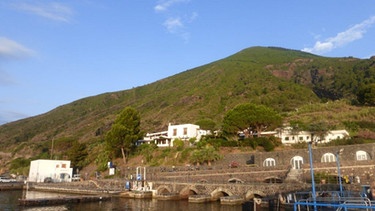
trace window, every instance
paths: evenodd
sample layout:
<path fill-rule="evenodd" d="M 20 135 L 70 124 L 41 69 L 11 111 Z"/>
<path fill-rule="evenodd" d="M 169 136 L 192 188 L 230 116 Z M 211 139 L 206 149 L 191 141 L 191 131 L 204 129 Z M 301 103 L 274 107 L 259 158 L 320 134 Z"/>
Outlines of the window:
<path fill-rule="evenodd" d="M 62 164 L 61 167 L 62 168 L 66 168 L 66 164 Z"/>
<path fill-rule="evenodd" d="M 331 162 L 335 162 L 336 160 L 336 158 L 334 154 L 330 153 L 326 153 L 322 156 L 321 161 L 321 162 L 325 162 L 326 163 Z"/>
<path fill-rule="evenodd" d="M 357 151 L 356 154 L 356 160 L 360 161 L 363 160 L 368 160 L 367 152 L 360 150 L 361 151 Z"/>
<path fill-rule="evenodd" d="M 290 161 L 293 168 L 294 169 L 301 169 L 303 162 L 303 157 L 299 156 L 295 156 L 290 160 L 292 161 Z"/>
<path fill-rule="evenodd" d="M 158 140 L 158 144 L 163 145 L 167 144 L 166 140 L 162 139 L 164 140 Z"/>
<path fill-rule="evenodd" d="M 302 141 L 303 141 L 303 137 L 299 137 L 299 140 Z"/>
<path fill-rule="evenodd" d="M 187 135 L 187 128 L 183 128 L 183 135 Z"/>
<path fill-rule="evenodd" d="M 264 160 L 263 165 L 263 166 L 267 167 L 272 166 L 276 166 L 276 164 L 275 159 L 271 158 L 268 158 Z"/>
<path fill-rule="evenodd" d="M 309 140 L 311 138 L 308 136 L 307 135 L 306 140 Z"/>
<path fill-rule="evenodd" d="M 173 136 L 177 136 L 177 129 L 175 129 L 177 128 L 173 129 Z"/>
<path fill-rule="evenodd" d="M 289 141 L 289 137 L 285 137 L 284 141 L 285 139 L 285 141 Z"/>

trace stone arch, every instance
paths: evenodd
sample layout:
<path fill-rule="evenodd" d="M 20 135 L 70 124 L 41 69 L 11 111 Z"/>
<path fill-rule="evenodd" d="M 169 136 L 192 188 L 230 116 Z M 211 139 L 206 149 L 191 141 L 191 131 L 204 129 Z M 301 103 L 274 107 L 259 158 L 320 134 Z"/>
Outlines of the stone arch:
<path fill-rule="evenodd" d="M 198 195 L 199 192 L 196 187 L 192 186 L 187 186 L 183 188 L 179 193 L 181 199 L 187 199 L 189 196 L 194 195 Z"/>
<path fill-rule="evenodd" d="M 228 183 L 244 183 L 244 181 L 238 178 L 230 178 L 229 180 L 228 178 Z"/>
<path fill-rule="evenodd" d="M 251 200 L 255 198 L 262 198 L 266 196 L 266 194 L 261 191 L 256 191 L 248 190 L 245 195 L 245 199 L 247 200 Z"/>
<path fill-rule="evenodd" d="M 200 179 L 196 181 L 199 183 L 207 183 L 209 181 L 206 179 Z"/>
<path fill-rule="evenodd" d="M 262 181 L 265 183 L 282 183 L 282 179 L 280 177 L 272 176 L 271 177 L 267 177 Z"/>
<path fill-rule="evenodd" d="M 165 194 L 172 193 L 172 190 L 167 186 L 165 185 L 161 185 L 163 186 L 159 186 L 156 190 L 156 194 L 160 195 Z"/>
<path fill-rule="evenodd" d="M 230 196 L 234 195 L 228 190 L 223 188 L 219 188 L 215 189 L 212 193 L 211 191 L 211 199 L 214 201 L 216 201 L 220 199 L 220 197 L 226 196 Z"/>

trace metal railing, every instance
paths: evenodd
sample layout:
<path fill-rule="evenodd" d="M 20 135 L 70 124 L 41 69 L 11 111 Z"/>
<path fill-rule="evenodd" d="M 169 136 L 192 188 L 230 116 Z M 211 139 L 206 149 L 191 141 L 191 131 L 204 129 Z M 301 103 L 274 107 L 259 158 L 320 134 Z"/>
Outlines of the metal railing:
<path fill-rule="evenodd" d="M 312 210 L 316 211 L 317 210 L 332 210 L 337 211 L 360 210 L 375 210 L 375 204 L 371 202 L 368 198 L 362 196 L 358 193 L 343 191 L 345 192 L 334 191 L 326 192 L 317 192 L 317 194 L 322 196 L 312 197 L 311 192 L 295 193 L 293 198 L 298 200 L 292 203 L 295 211 L 305 210 L 309 211 Z M 303 199 L 302 196 L 308 196 L 308 198 Z"/>

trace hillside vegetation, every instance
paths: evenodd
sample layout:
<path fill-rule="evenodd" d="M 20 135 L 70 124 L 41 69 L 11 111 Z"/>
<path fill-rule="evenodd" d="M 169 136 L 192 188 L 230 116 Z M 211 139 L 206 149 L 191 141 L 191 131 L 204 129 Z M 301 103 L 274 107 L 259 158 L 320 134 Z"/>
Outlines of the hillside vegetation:
<path fill-rule="evenodd" d="M 362 103 L 358 99 L 358 93 L 365 86 L 375 84 L 375 59 L 358 59 L 350 57 L 342 58 L 327 58 L 299 51 L 272 47 L 252 47 L 225 58 L 160 80 L 153 83 L 127 90 L 117 92 L 107 93 L 81 99 L 59 107 L 44 114 L 5 124 L 0 126 L 0 158 L 2 168 L 8 168 L 11 160 L 18 158 L 57 158 L 62 159 L 68 156 L 66 152 L 76 142 L 86 145 L 87 157 L 81 161 L 85 165 L 100 162 L 101 157 L 97 156 L 101 150 L 104 135 L 110 128 L 117 114 L 125 107 L 132 106 L 140 112 L 142 122 L 141 127 L 144 132 L 154 132 L 167 129 L 168 123 L 193 123 L 206 119 L 216 122 L 216 129 L 220 129 L 222 120 L 226 113 L 235 106 L 242 103 L 249 103 L 262 104 L 273 108 L 283 116 L 285 122 L 297 122 L 307 124 L 313 122 L 324 122 L 332 128 L 342 129 L 347 128 L 352 135 L 373 138 L 375 131 L 375 108 Z"/>

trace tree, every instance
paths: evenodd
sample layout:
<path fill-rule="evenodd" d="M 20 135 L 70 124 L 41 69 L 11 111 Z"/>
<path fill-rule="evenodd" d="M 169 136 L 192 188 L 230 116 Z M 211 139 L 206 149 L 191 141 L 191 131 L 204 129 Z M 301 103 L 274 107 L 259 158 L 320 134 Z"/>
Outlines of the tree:
<path fill-rule="evenodd" d="M 153 158 L 153 153 L 156 148 L 157 150 L 157 145 L 155 143 L 151 143 L 149 144 L 144 144 L 140 145 L 137 149 L 139 155 L 142 155 L 145 161 L 147 162 L 151 162 Z"/>
<path fill-rule="evenodd" d="M 282 120 L 281 116 L 272 109 L 268 107 L 262 105 L 258 105 L 250 103 L 242 104 L 237 106 L 228 112 L 224 118 L 223 123 L 223 131 L 225 135 L 235 135 L 239 131 L 243 131 L 247 132 L 246 136 L 249 136 L 250 131 L 255 132 L 260 136 L 261 132 L 266 128 L 272 126 L 278 126 L 281 124 Z"/>
<path fill-rule="evenodd" d="M 135 146 L 136 141 L 137 141 L 143 137 L 140 128 L 140 115 L 138 111 L 131 107 L 126 107 L 117 117 L 108 133 L 107 133 L 105 138 L 108 150 L 113 153 L 116 157 L 121 152 L 124 163 L 126 163 L 130 152 Z"/>
<path fill-rule="evenodd" d="M 375 83 L 371 83 L 373 84 L 366 85 L 359 89 L 357 96 L 358 103 L 359 102 L 364 105 L 374 106 L 375 104 Z"/>
<path fill-rule="evenodd" d="M 204 160 L 202 152 L 200 149 L 197 149 L 193 151 L 191 157 L 190 155 L 190 160 L 192 163 L 196 163 L 197 166 L 199 166 Z"/>
<path fill-rule="evenodd" d="M 329 128 L 326 122 L 320 121 L 322 122 L 318 122 L 312 123 L 311 124 L 307 126 L 307 130 L 311 132 L 312 137 L 311 138 L 312 142 L 314 142 L 316 143 L 320 141 L 324 140 L 324 139 L 327 134 L 329 130 Z"/>
<path fill-rule="evenodd" d="M 219 153 L 214 147 L 209 144 L 207 144 L 203 146 L 194 150 L 191 155 L 190 158 L 190 162 L 195 163 L 198 165 L 205 162 L 209 165 L 207 166 L 211 166 L 211 162 L 217 160 L 221 159 L 222 157 Z"/>
<path fill-rule="evenodd" d="M 215 130 L 216 124 L 213 120 L 209 119 L 200 119 L 202 120 L 198 120 L 195 124 L 200 126 L 200 129 L 206 130 L 210 130 L 212 132 Z"/>
<path fill-rule="evenodd" d="M 86 149 L 86 145 L 77 141 L 74 141 L 72 145 L 67 152 L 67 154 L 73 166 L 77 168 L 81 168 L 84 167 L 84 162 L 88 154 Z"/>
<path fill-rule="evenodd" d="M 221 157 L 220 155 L 214 147 L 210 145 L 206 145 L 201 151 L 202 158 L 204 162 L 207 162 L 208 166 L 211 166 L 211 162 L 217 160 L 221 159 Z"/>

